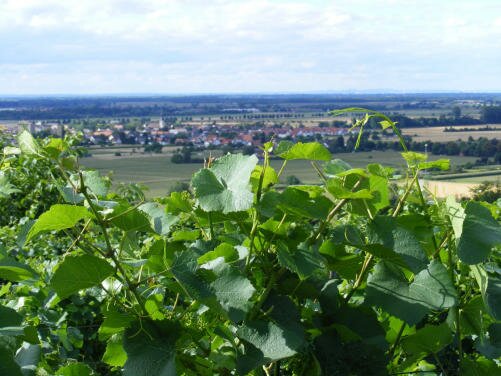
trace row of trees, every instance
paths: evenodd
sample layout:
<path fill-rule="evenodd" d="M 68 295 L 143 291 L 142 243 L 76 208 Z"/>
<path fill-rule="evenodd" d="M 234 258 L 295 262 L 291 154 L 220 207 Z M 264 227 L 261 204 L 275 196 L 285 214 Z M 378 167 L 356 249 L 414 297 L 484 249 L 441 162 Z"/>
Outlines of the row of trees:
<path fill-rule="evenodd" d="M 444 142 L 424 141 L 419 142 L 415 141 L 409 136 L 403 137 L 412 149 L 421 152 L 428 152 L 435 155 L 444 155 L 453 156 L 457 155 L 468 156 L 483 158 L 493 158 L 494 162 L 501 163 L 501 140 L 482 137 L 477 139 L 471 137 L 467 140 L 461 140 Z M 361 136 L 359 144 L 358 150 L 363 151 L 372 151 L 399 150 L 399 142 L 393 141 L 382 140 L 377 136 L 370 136 L 370 133 L 366 133 Z M 329 150 L 333 153 L 349 152 L 353 150 L 357 142 L 357 135 L 351 135 L 346 139 L 342 136 L 326 141 Z"/>

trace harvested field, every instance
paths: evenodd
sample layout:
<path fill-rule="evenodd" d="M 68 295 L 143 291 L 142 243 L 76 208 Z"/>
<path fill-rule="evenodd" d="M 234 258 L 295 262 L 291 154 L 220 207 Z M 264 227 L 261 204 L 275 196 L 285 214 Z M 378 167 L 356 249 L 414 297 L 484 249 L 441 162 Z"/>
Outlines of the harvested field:
<path fill-rule="evenodd" d="M 455 182 L 445 181 L 441 181 L 425 180 L 421 182 L 421 183 L 428 192 L 439 198 L 444 198 L 449 196 L 453 196 L 457 198 L 464 197 L 469 197 L 471 194 L 471 189 L 478 184 L 472 183 Z"/>
<path fill-rule="evenodd" d="M 468 131 L 448 132 L 444 132 L 444 129 L 449 127 L 431 127 L 409 128 L 402 128 L 402 134 L 410 136 L 417 142 L 430 140 L 438 142 L 445 142 L 459 140 L 466 140 L 470 137 L 476 139 L 481 137 L 490 138 L 501 138 L 501 124 L 485 124 L 483 125 L 475 125 L 453 126 L 452 128 L 460 129 L 461 128 L 476 128 L 476 129 L 488 126 L 497 130 L 481 131 Z"/>

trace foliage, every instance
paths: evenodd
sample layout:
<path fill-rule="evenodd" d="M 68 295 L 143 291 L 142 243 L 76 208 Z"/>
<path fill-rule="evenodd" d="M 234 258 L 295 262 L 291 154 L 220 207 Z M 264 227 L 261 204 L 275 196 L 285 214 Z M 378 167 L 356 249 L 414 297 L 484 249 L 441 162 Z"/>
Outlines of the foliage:
<path fill-rule="evenodd" d="M 173 193 L 174 192 L 180 192 L 187 191 L 190 189 L 190 185 L 188 182 L 184 181 L 176 181 L 170 188 L 168 193 L 169 195 Z"/>
<path fill-rule="evenodd" d="M 296 185 L 301 184 L 301 182 L 299 178 L 295 175 L 288 175 L 285 180 L 285 183 L 288 185 Z"/>
<path fill-rule="evenodd" d="M 155 143 L 148 144 L 144 146 L 144 152 L 156 153 L 158 154 L 162 153 L 162 146 L 160 143 L 154 142 Z"/>
<path fill-rule="evenodd" d="M 203 159 L 199 158 L 195 158 L 192 156 L 193 150 L 193 148 L 187 147 L 183 147 L 183 148 L 179 150 L 179 149 L 172 155 L 171 160 L 172 163 L 180 164 L 183 163 L 203 163 Z"/>
<path fill-rule="evenodd" d="M 490 203 L 494 202 L 501 198 L 501 186 L 499 183 L 489 182 L 487 181 L 471 189 L 472 194 L 473 192 L 473 199 L 479 201 L 484 201 Z"/>
<path fill-rule="evenodd" d="M 4 159 L 2 172 L 25 158 L 44 162 L 57 172 L 58 195 L 36 220 L 1 229 L 0 276 L 4 282 L 0 290 L 0 372 L 9 375 L 246 375 L 348 375 L 429 374 L 499 375 L 501 292 L 499 207 L 487 203 L 439 201 L 424 197 L 417 180 L 422 169 L 448 167 L 447 161 L 427 161 L 427 155 L 405 151 L 402 155 L 408 166 L 405 180 L 399 183 L 399 193 L 394 199 L 389 189 L 394 183 L 393 169 L 375 163 L 359 169 L 332 157 L 322 144 L 264 143 L 262 162 L 254 155 L 229 154 L 212 161 L 192 177 L 191 191 L 176 192 L 152 202 L 144 202 L 144 196 L 132 190 L 111 191 L 109 182 L 94 172 L 80 170 L 76 159 L 67 160 L 72 146 L 63 143 L 39 145 L 25 132 L 19 141 L 21 152 Z M 319 176 L 320 185 L 294 185 L 278 191 L 274 188 L 290 159 L 308 159 Z M 3 175 L 4 195 L 11 197 L 26 189 Z M 372 112 L 356 124 L 363 128 L 365 119 L 378 118 L 384 128 L 398 129 L 386 116 Z M 272 156 L 284 159 L 278 173 L 268 164 Z"/>
<path fill-rule="evenodd" d="M 501 120 L 501 106 L 486 106 L 482 108 L 481 117 L 482 120 L 487 123 L 499 123 Z"/>

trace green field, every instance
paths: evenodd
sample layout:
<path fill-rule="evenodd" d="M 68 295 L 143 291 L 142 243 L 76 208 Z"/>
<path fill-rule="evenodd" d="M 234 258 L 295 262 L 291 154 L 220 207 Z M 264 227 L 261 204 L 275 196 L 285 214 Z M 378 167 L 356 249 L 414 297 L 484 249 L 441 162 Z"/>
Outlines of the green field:
<path fill-rule="evenodd" d="M 98 170 L 103 174 L 111 173 L 115 183 L 140 183 L 149 187 L 149 197 L 165 195 L 173 184 L 179 181 L 189 181 L 194 173 L 201 168 L 202 164 L 173 164 L 170 160 L 170 154 L 150 155 L 140 154 L 133 156 L 116 157 L 111 155 L 103 156 L 104 151 L 93 150 L 93 156 L 81 160 L 82 164 L 86 167 Z M 354 167 L 363 167 L 370 163 L 381 162 L 387 166 L 398 168 L 403 166 L 403 160 L 399 153 L 391 151 L 381 152 L 382 151 L 370 152 L 341 153 L 333 156 L 347 162 Z M 284 171 L 283 176 L 295 175 L 304 183 L 318 183 L 319 179 L 309 161 L 290 161 Z M 475 161 L 474 157 L 451 157 L 452 166 Z M 278 171 L 281 164 L 281 160 L 274 160 L 270 163 Z"/>

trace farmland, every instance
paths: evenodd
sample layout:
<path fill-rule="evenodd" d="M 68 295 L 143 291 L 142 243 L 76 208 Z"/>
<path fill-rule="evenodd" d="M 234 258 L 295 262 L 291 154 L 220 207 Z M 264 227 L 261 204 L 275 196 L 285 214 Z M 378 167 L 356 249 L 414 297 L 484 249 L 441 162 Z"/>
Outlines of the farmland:
<path fill-rule="evenodd" d="M 138 153 L 119 157 L 114 155 L 115 152 L 123 152 L 131 149 L 123 147 L 109 150 L 108 148 L 92 149 L 92 157 L 82 159 L 81 163 L 86 167 L 98 170 L 105 174 L 112 172 L 114 183 L 138 183 L 146 185 L 150 189 L 148 195 L 152 197 L 163 195 L 178 181 L 189 181 L 193 173 L 201 167 L 198 163 L 182 164 L 175 164 L 170 161 L 171 154 L 167 152 L 163 154 L 144 154 Z M 333 156 L 347 162 L 354 167 L 361 167 L 371 163 L 380 163 L 395 168 L 403 168 L 403 160 L 398 152 L 388 151 L 375 151 L 371 152 L 339 153 Z M 289 162 L 282 176 L 296 175 L 303 183 L 319 183 L 319 178 L 311 167 L 310 162 L 298 160 Z M 457 166 L 473 161 L 477 158 L 471 157 L 450 157 L 452 166 Z M 281 161 L 274 160 L 270 163 L 277 171 L 280 167 Z"/>
<path fill-rule="evenodd" d="M 402 134 L 413 137 L 413 140 L 419 142 L 431 140 L 435 142 L 446 142 L 460 140 L 466 140 L 470 137 L 476 139 L 481 137 L 490 138 L 501 138 L 501 124 L 484 124 L 482 125 L 476 125 L 468 126 L 468 128 L 473 129 L 482 128 L 488 126 L 493 130 L 485 131 L 464 131 L 444 132 L 445 128 L 461 129 L 466 127 L 462 126 L 440 127 L 402 128 Z"/>

